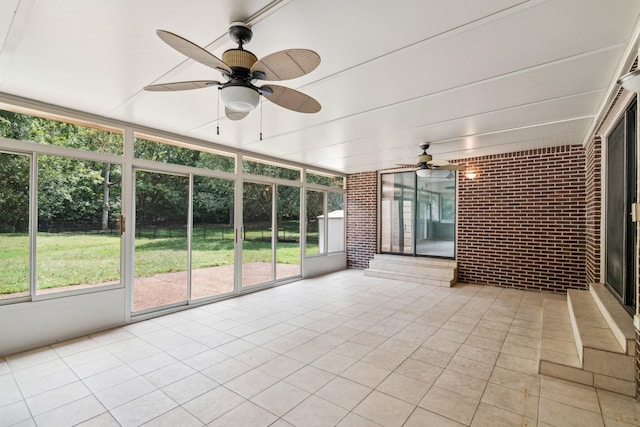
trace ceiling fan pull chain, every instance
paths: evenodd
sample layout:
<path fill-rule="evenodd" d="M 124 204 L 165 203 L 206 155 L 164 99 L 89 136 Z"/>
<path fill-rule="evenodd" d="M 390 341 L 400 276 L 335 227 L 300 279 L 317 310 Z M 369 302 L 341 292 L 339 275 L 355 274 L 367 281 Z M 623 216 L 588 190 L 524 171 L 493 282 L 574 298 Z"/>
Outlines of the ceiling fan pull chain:
<path fill-rule="evenodd" d="M 220 89 L 218 89 L 218 93 L 217 112 L 217 135 L 221 134 L 220 133 L 219 123 L 220 121 Z"/>
<path fill-rule="evenodd" d="M 259 138 L 261 142 L 262 140 L 262 133 L 263 115 L 263 97 L 261 97 L 260 100 L 260 129 Z"/>

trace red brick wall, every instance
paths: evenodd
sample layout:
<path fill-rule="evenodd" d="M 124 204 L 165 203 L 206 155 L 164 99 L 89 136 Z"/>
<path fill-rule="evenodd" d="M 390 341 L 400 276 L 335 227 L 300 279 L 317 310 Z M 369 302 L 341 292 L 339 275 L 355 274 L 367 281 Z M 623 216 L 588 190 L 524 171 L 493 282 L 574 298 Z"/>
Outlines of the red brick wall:
<path fill-rule="evenodd" d="M 457 256 L 460 281 L 528 289 L 541 289 L 564 292 L 569 288 L 585 289 L 585 150 L 580 146 L 563 146 L 460 160 L 459 162 L 478 171 L 478 176 L 473 181 L 461 175 L 459 182 Z"/>
<path fill-rule="evenodd" d="M 600 282 L 601 244 L 601 236 L 600 232 L 602 204 L 602 178 L 601 174 L 602 148 L 601 139 L 597 136 L 585 146 L 586 166 L 586 273 L 586 279 L 588 283 Z"/>
<path fill-rule="evenodd" d="M 347 218 L 346 233 L 347 255 L 347 266 L 357 268 L 368 268 L 368 263 L 376 251 L 377 229 L 377 172 L 367 172 L 348 175 L 347 180 L 347 201 L 346 212 Z"/>

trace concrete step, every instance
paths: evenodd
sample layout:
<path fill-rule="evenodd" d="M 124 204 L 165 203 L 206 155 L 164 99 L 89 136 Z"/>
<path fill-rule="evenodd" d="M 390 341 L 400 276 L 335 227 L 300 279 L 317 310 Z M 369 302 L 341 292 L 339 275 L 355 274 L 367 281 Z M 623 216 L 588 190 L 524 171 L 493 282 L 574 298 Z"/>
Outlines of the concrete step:
<path fill-rule="evenodd" d="M 454 285 L 457 281 L 457 262 L 450 260 L 445 260 L 429 258 L 404 256 L 383 254 L 375 254 L 373 259 L 369 261 L 369 268 L 364 271 L 365 276 L 377 277 L 389 279 L 399 280 L 435 286 L 442 286 L 449 287 Z"/>
<path fill-rule="evenodd" d="M 544 299 L 543 311 L 542 342 L 540 356 L 539 373 L 628 395 L 635 396 L 635 363 L 634 356 L 628 354 L 627 343 L 624 339 L 625 347 L 620 344 L 593 297 L 590 291 L 571 290 L 567 293 L 566 302 L 555 299 Z"/>
<path fill-rule="evenodd" d="M 625 349 L 628 355 L 635 355 L 635 329 L 633 325 L 633 319 L 630 315 L 612 294 L 603 284 L 594 283 L 590 285 L 589 290 L 602 315 L 622 348 Z"/>

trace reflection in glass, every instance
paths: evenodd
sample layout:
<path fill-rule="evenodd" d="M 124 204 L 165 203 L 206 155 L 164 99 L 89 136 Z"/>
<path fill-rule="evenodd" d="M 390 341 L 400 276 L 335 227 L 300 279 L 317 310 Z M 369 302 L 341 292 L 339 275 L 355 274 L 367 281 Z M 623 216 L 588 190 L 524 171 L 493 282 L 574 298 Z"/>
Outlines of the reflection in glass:
<path fill-rule="evenodd" d="M 37 275 L 37 293 L 47 293 L 86 288 L 98 285 L 120 283 L 120 240 L 118 222 L 121 209 L 121 169 L 119 165 L 45 155 L 39 155 L 38 160 L 38 223 L 36 275 Z"/>
<path fill-rule="evenodd" d="M 324 220 L 324 192 L 311 190 L 307 190 L 306 195 L 306 245 L 305 252 L 306 256 L 319 254 L 327 252 L 324 245 L 324 239 L 321 241 L 319 237 L 320 225 L 318 224 Z"/>
<path fill-rule="evenodd" d="M 413 210 L 415 194 L 415 172 L 409 172 L 382 174 L 381 181 L 382 188 L 381 197 L 380 227 L 381 235 L 381 251 L 394 253 L 413 254 L 413 220 L 414 214 Z"/>
<path fill-rule="evenodd" d="M 194 181 L 193 204 L 192 253 L 191 269 L 191 298 L 196 299 L 232 292 L 234 288 L 234 220 L 233 216 L 234 200 L 234 182 L 229 180 L 195 176 Z"/>
<path fill-rule="evenodd" d="M 243 182 L 243 222 L 242 259 L 242 287 L 273 281 L 272 249 L 272 227 L 273 185 L 248 182 Z"/>
<path fill-rule="evenodd" d="M 136 213 L 135 236 L 134 300 L 133 310 L 138 311 L 162 306 L 187 300 L 188 274 L 188 247 L 187 230 L 189 177 L 143 171 L 135 171 L 135 207 Z"/>
<path fill-rule="evenodd" d="M 277 225 L 276 248 L 276 279 L 295 276 L 301 275 L 300 264 L 300 195 L 301 191 L 299 187 L 294 187 L 281 185 L 277 185 Z"/>
<path fill-rule="evenodd" d="M 432 173 L 427 177 L 417 177 L 417 206 L 416 229 L 416 254 L 421 255 L 444 257 L 454 257 L 455 225 L 455 194 L 456 184 L 455 173 L 451 171 L 439 170 Z"/>
<path fill-rule="evenodd" d="M 30 295 L 29 286 L 29 190 L 30 158 L 23 155 L 0 153 L 0 180 L 3 184 L 0 189 L 0 255 L 0 300 L 26 296 Z"/>

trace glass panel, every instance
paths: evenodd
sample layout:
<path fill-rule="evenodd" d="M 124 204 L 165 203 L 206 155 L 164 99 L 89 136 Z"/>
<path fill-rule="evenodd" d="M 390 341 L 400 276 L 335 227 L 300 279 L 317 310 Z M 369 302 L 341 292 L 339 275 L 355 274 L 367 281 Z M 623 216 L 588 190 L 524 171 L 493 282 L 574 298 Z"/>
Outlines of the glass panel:
<path fill-rule="evenodd" d="M 381 223 L 380 227 L 381 235 L 381 251 L 385 252 L 409 254 L 413 254 L 413 226 L 415 187 L 415 171 L 398 173 L 382 174 L 381 179 L 382 190 L 381 197 Z"/>
<path fill-rule="evenodd" d="M 278 230 L 276 244 L 276 279 L 301 275 L 300 264 L 300 197 L 301 189 L 296 187 L 277 185 L 277 218 Z"/>
<path fill-rule="evenodd" d="M 309 183 L 322 185 L 337 188 L 344 188 L 344 185 L 346 178 L 344 177 L 328 175 L 317 173 L 311 171 L 307 171 L 306 177 L 306 181 Z"/>
<path fill-rule="evenodd" d="M 234 225 L 233 221 L 234 197 L 234 181 L 197 176 L 194 177 L 193 210 L 191 293 L 193 299 L 202 298 L 234 291 Z"/>
<path fill-rule="evenodd" d="M 611 135 L 607 138 L 606 151 L 607 168 L 606 173 L 607 192 L 606 203 L 605 247 L 606 251 L 605 264 L 605 282 L 622 300 L 624 293 L 624 280 L 626 253 L 625 243 L 627 220 L 625 194 L 625 171 L 623 166 L 625 162 L 625 122 L 623 118 L 616 126 Z"/>
<path fill-rule="evenodd" d="M 243 183 L 243 223 L 244 231 L 242 251 L 242 286 L 244 287 L 266 282 L 273 281 L 272 246 L 272 194 L 273 186 L 269 184 L 247 182 Z"/>
<path fill-rule="evenodd" d="M 324 238 L 321 240 L 319 235 L 320 231 L 320 223 L 323 223 L 322 227 L 324 227 L 324 192 L 311 190 L 307 190 L 306 195 L 306 244 L 305 253 L 307 256 L 320 254 L 326 252 L 324 245 Z"/>
<path fill-rule="evenodd" d="M 147 160 L 161 162 L 228 172 L 234 172 L 235 164 L 235 157 L 202 151 L 173 145 L 166 143 L 153 141 L 140 138 L 135 138 L 134 153 L 135 157 Z"/>
<path fill-rule="evenodd" d="M 339 252 L 344 251 L 345 229 L 344 204 L 344 195 L 339 193 L 328 192 L 328 200 L 327 239 L 328 242 L 327 249 L 329 253 L 334 252 Z M 321 240 L 324 234 L 320 229 L 320 238 Z"/>
<path fill-rule="evenodd" d="M 98 285 L 120 283 L 120 240 L 118 222 L 121 206 L 121 165 L 73 159 L 55 156 L 41 155 L 38 159 L 38 226 L 37 249 L 37 290 L 40 294 L 91 287 Z"/>
<path fill-rule="evenodd" d="M 121 155 L 123 151 L 123 135 L 119 133 L 72 124 L 8 111 L 0 110 L 0 136 L 13 139 L 30 141 L 45 144 L 79 149 L 103 153 Z"/>
<path fill-rule="evenodd" d="M 136 214 L 135 235 L 134 301 L 132 310 L 139 311 L 187 300 L 188 266 L 187 224 L 188 216 L 188 192 L 189 182 L 188 177 L 143 171 L 135 171 L 135 210 Z"/>
<path fill-rule="evenodd" d="M 455 211 L 456 177 L 453 171 L 440 170 L 432 172 L 429 177 L 417 177 L 417 184 L 416 250 L 416 254 L 441 257 L 454 257 L 455 225 Z"/>
<path fill-rule="evenodd" d="M 287 168 L 283 166 L 270 164 L 248 160 L 243 160 L 243 173 L 266 176 L 277 178 L 300 181 L 301 177 L 301 173 L 300 170 Z"/>
<path fill-rule="evenodd" d="M 0 300 L 26 296 L 30 295 L 29 284 L 29 192 L 30 158 L 23 155 L 0 153 L 0 182 L 4 183 L 0 187 L 0 249 L 0 278 Z"/>

